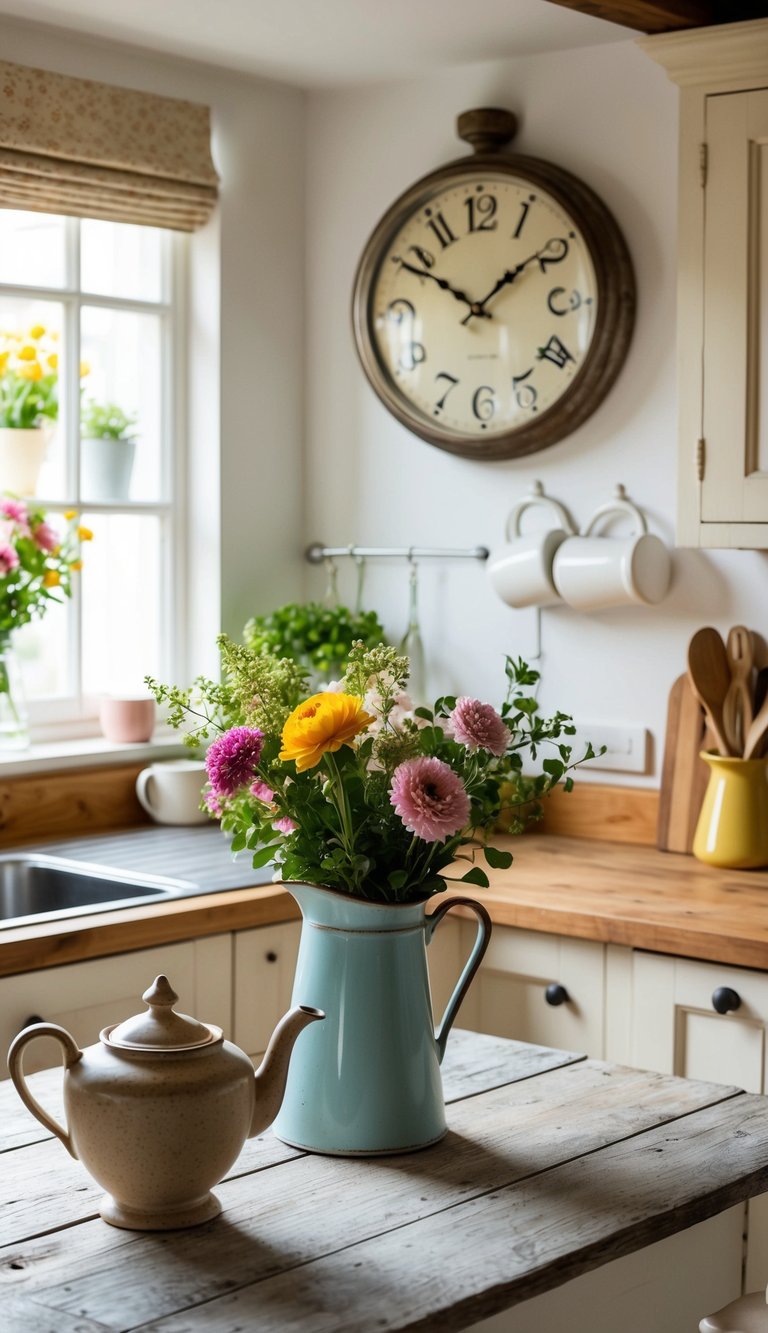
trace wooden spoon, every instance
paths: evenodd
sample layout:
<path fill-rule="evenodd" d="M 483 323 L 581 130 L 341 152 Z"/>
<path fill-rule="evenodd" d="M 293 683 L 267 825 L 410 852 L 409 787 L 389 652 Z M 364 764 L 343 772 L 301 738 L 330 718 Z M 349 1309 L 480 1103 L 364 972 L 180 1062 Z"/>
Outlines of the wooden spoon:
<path fill-rule="evenodd" d="M 768 728 L 768 697 L 765 697 L 750 726 L 747 733 L 744 748 L 744 759 L 751 759 L 757 756 Z"/>
<path fill-rule="evenodd" d="M 735 626 L 729 631 L 726 648 L 731 680 L 723 705 L 723 724 L 726 737 L 733 753 L 737 755 L 743 753 L 746 738 L 753 716 L 752 686 L 753 654 L 752 634 L 743 626 Z"/>
<path fill-rule="evenodd" d="M 732 755 L 732 750 L 724 734 L 723 717 L 723 706 L 731 681 L 731 675 L 725 645 L 718 631 L 710 627 L 704 627 L 694 634 L 688 646 L 688 673 L 693 691 L 704 709 L 719 752 L 724 756 Z"/>

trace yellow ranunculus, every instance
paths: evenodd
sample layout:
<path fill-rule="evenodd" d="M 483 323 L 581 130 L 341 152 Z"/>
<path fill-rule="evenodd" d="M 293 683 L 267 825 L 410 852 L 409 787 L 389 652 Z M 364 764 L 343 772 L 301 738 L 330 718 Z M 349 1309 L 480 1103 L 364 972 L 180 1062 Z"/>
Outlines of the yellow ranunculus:
<path fill-rule="evenodd" d="M 32 381 L 36 381 L 42 378 L 43 374 L 43 370 L 38 361 L 34 361 L 33 363 L 25 365 L 19 368 L 18 373 L 21 378 L 27 379 Z"/>
<path fill-rule="evenodd" d="M 82 570 L 83 565 L 81 560 L 70 561 L 70 569 L 74 571 L 78 571 Z"/>
<path fill-rule="evenodd" d="M 5 371 L 10 354 L 8 350 L 4 352 L 0 353 L 0 373 L 3 373 Z"/>
<path fill-rule="evenodd" d="M 314 695 L 294 709 L 284 725 L 280 760 L 294 760 L 299 773 L 317 765 L 326 753 L 335 752 L 343 746 L 350 744 L 354 737 L 367 728 L 374 718 L 363 710 L 360 697 L 341 693 L 323 692 Z"/>
<path fill-rule="evenodd" d="M 18 358 L 23 361 L 35 361 L 37 358 L 37 349 L 29 344 L 24 344 L 17 352 Z"/>
<path fill-rule="evenodd" d="M 51 353 L 47 358 L 47 363 L 51 370 L 58 370 L 58 353 Z"/>
<path fill-rule="evenodd" d="M 47 569 L 43 576 L 43 585 L 48 588 L 55 587 L 61 584 L 61 578 L 59 572 L 54 569 Z"/>
<path fill-rule="evenodd" d="M 93 531 L 84 526 L 78 526 L 77 531 L 77 535 L 80 541 L 91 541 L 93 538 Z"/>
<path fill-rule="evenodd" d="M 77 510 L 70 509 L 64 512 L 64 517 L 67 521 L 71 521 L 77 517 Z"/>
<path fill-rule="evenodd" d="M 36 340 L 40 339 L 46 333 L 45 327 L 39 324 L 37 324 L 30 329 L 30 337 Z"/>

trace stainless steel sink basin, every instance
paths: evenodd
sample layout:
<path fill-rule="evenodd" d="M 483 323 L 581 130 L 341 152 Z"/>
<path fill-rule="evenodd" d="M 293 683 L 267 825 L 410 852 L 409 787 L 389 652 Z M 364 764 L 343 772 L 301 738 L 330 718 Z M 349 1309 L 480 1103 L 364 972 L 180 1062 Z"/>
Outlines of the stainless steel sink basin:
<path fill-rule="evenodd" d="M 25 853 L 0 855 L 0 928 L 65 917 L 96 911 L 111 910 L 178 896 L 193 887 L 189 882 L 145 874 L 135 875 L 46 854 Z"/>

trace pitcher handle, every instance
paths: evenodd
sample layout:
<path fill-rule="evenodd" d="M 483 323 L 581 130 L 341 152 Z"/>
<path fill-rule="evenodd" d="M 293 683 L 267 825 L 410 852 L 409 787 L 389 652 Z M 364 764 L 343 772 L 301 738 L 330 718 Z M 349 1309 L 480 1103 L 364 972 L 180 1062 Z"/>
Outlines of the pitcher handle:
<path fill-rule="evenodd" d="M 492 924 L 490 916 L 485 907 L 473 899 L 461 897 L 455 897 L 443 902 L 440 907 L 426 918 L 426 943 L 429 944 L 437 927 L 449 911 L 458 906 L 468 907 L 478 918 L 478 928 L 473 948 L 447 1005 L 438 1030 L 435 1034 L 439 1063 L 443 1060 L 448 1036 L 461 1004 L 486 951 L 490 939 Z"/>
<path fill-rule="evenodd" d="M 73 1144 L 69 1130 L 61 1127 L 42 1107 L 30 1092 L 23 1074 L 22 1063 L 23 1052 L 27 1044 L 38 1037 L 49 1036 L 58 1041 L 63 1048 L 65 1068 L 68 1069 L 82 1058 L 82 1052 L 72 1036 L 63 1028 L 56 1024 L 48 1023 L 39 1023 L 27 1027 L 14 1038 L 8 1053 L 8 1065 L 10 1076 L 23 1103 L 36 1119 L 58 1137 L 72 1157 L 77 1159 L 78 1155 Z"/>

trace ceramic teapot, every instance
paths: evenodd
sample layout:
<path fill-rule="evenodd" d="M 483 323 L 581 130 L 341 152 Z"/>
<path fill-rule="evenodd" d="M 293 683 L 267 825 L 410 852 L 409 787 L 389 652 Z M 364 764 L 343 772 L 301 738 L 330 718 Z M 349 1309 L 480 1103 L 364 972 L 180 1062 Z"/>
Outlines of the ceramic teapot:
<path fill-rule="evenodd" d="M 130 1230 L 168 1230 L 200 1224 L 217 1215 L 222 1207 L 210 1188 L 222 1179 L 239 1154 L 247 1138 L 258 1135 L 272 1123 L 282 1102 L 290 1057 L 296 1039 L 307 1025 L 325 1017 L 322 1011 L 298 1004 L 277 1025 L 258 1071 L 240 1048 L 225 1040 L 221 1029 L 173 1011 L 178 997 L 162 974 L 143 995 L 149 1011 L 102 1029 L 98 1043 L 81 1050 L 71 1035 L 57 1024 L 39 1023 L 26 1028 L 12 1041 L 8 1056 L 9 1073 L 23 1102 L 35 1117 L 56 1135 L 107 1192 L 99 1209 L 104 1221 Z M 65 1055 L 64 1100 L 68 1128 L 63 1128 L 39 1105 L 27 1086 L 22 1069 L 23 1049 L 39 1035 L 58 1039 Z"/>

